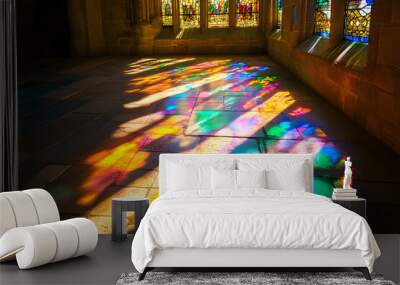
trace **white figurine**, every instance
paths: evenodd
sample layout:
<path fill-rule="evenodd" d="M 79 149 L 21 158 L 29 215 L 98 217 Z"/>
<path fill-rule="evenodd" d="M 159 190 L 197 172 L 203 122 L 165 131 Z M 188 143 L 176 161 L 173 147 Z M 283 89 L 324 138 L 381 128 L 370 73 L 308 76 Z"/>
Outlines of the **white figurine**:
<path fill-rule="evenodd" d="M 352 189 L 351 185 L 352 183 L 352 171 L 351 166 L 352 168 L 352 162 L 350 161 L 350 157 L 347 157 L 345 163 L 344 179 L 343 184 L 343 189 Z"/>

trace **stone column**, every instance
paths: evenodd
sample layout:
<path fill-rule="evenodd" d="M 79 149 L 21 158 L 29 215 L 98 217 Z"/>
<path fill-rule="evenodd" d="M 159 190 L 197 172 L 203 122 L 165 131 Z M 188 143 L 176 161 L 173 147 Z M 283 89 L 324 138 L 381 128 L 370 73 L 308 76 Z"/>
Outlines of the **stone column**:
<path fill-rule="evenodd" d="M 264 19 L 265 31 L 266 35 L 270 34 L 274 29 L 274 17 L 273 10 L 274 6 L 273 4 L 273 0 L 266 0 L 264 7 Z"/>
<path fill-rule="evenodd" d="M 101 0 L 68 0 L 68 6 L 72 53 L 79 56 L 104 55 L 106 52 L 106 47 L 104 37 Z"/>
<path fill-rule="evenodd" d="M 236 26 L 236 0 L 229 0 L 229 27 L 231 28 L 235 28 Z"/>
<path fill-rule="evenodd" d="M 259 27 L 262 32 L 265 32 L 266 28 L 265 23 L 266 5 L 266 0 L 260 0 L 259 5 Z"/>
<path fill-rule="evenodd" d="M 206 31 L 208 27 L 208 0 L 200 0 L 200 23 L 201 31 Z"/>
<path fill-rule="evenodd" d="M 157 16 L 159 13 L 159 8 L 161 7 L 154 5 L 159 1 L 151 0 L 136 0 L 135 6 L 135 10 L 136 15 L 137 23 L 134 27 L 136 44 L 136 53 L 143 55 L 149 55 L 153 54 L 154 44 L 154 40 L 156 36 L 159 32 L 161 28 L 161 22 Z"/>
<path fill-rule="evenodd" d="M 392 21 L 396 22 L 395 18 L 397 15 L 397 24 L 400 23 L 400 15 L 395 12 L 400 11 L 400 2 L 396 0 L 389 1 L 385 0 L 376 0 L 372 6 L 370 27 L 368 48 L 367 69 L 366 71 L 373 76 L 377 64 L 395 66 L 395 60 L 389 55 L 399 53 L 396 47 L 396 29 L 392 28 L 393 24 Z M 386 37 L 380 38 L 382 31 L 385 32 Z M 379 50 L 381 50 L 381 55 L 378 57 Z M 399 41 L 397 35 L 397 43 Z M 397 27 L 398 32 L 400 29 Z M 397 11 L 396 10 L 396 4 L 397 6 Z M 389 32 L 393 31 L 393 33 Z"/>
<path fill-rule="evenodd" d="M 105 55 L 106 49 L 104 36 L 103 25 L 102 11 L 101 0 L 86 0 L 86 4 L 87 24 L 88 28 L 89 50 L 89 55 Z"/>
<path fill-rule="evenodd" d="M 174 32 L 175 34 L 179 33 L 180 29 L 180 21 L 179 8 L 179 4 L 178 0 L 172 0 L 173 16 L 173 26 Z"/>
<path fill-rule="evenodd" d="M 331 24 L 330 35 L 329 44 L 330 48 L 333 48 L 337 46 L 343 40 L 343 36 L 345 15 L 345 1 L 347 0 L 332 0 L 331 5 Z"/>
<path fill-rule="evenodd" d="M 314 17 L 315 19 L 314 10 L 314 1 L 305 1 L 303 11 L 305 20 L 304 21 L 304 28 L 303 26 L 304 32 L 304 36 L 305 38 L 309 38 L 313 35 L 314 31 Z"/>

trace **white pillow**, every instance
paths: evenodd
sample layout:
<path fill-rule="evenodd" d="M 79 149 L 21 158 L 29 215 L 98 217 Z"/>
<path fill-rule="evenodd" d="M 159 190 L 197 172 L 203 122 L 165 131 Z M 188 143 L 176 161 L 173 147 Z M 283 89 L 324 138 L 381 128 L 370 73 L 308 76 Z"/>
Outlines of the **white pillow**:
<path fill-rule="evenodd" d="M 187 166 L 180 164 L 170 163 L 168 171 L 169 174 L 168 179 L 168 188 L 172 191 L 181 191 L 199 189 L 211 189 L 211 179 L 210 175 L 211 167 L 191 165 Z"/>
<path fill-rule="evenodd" d="M 212 189 L 215 190 L 223 189 L 224 190 L 236 190 L 236 170 L 226 169 L 220 169 L 212 168 L 211 173 Z"/>
<path fill-rule="evenodd" d="M 239 170 L 256 170 L 265 169 L 267 172 L 267 188 L 275 190 L 304 191 L 311 188 L 309 184 L 312 181 L 308 181 L 307 176 L 308 170 L 306 162 L 303 159 L 299 160 L 278 158 L 273 160 L 253 159 L 240 159 L 237 161 Z"/>
<path fill-rule="evenodd" d="M 189 156 L 185 159 L 175 159 L 168 162 L 167 167 L 167 177 L 166 181 L 167 191 L 199 190 L 212 190 L 211 183 L 211 168 L 222 169 L 235 169 L 236 165 L 236 161 L 233 159 L 218 159 L 211 157 L 208 159 L 193 159 Z"/>
<path fill-rule="evenodd" d="M 272 170 L 268 170 L 267 173 L 268 188 L 272 190 L 280 190 L 297 191 L 301 191 L 306 192 L 306 185 L 307 185 L 304 172 L 304 169 L 300 168 L 288 169 L 284 171 L 274 169 Z"/>
<path fill-rule="evenodd" d="M 212 168 L 211 173 L 212 173 L 211 177 L 212 185 L 212 190 L 236 190 L 242 188 L 267 188 L 267 179 L 266 170 L 256 171 L 236 170 L 222 169 L 218 169 Z"/>
<path fill-rule="evenodd" d="M 257 170 L 248 171 L 250 170 L 236 170 L 236 175 L 237 187 L 240 188 L 267 188 L 267 171 L 265 170 L 255 171 Z"/>

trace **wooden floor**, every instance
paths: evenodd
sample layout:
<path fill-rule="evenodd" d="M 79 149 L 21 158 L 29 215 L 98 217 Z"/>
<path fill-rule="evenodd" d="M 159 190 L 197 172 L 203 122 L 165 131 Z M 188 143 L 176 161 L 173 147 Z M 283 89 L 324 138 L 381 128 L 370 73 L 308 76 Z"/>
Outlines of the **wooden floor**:
<path fill-rule="evenodd" d="M 96 284 L 100 285 L 105 284 L 115 284 L 122 273 L 133 272 L 134 268 L 131 262 L 130 253 L 131 240 L 127 240 L 123 242 L 119 243 L 112 242 L 110 236 L 104 235 L 99 237 L 99 243 L 95 251 L 87 256 L 81 257 L 44 266 L 29 270 L 19 270 L 15 262 L 9 262 L 4 264 L 0 264 L 0 285 L 16 285 L 29 284 L 33 285 L 56 284 Z M 393 281 L 397 284 L 400 280 L 400 235 L 376 235 L 377 241 L 382 251 L 382 257 L 378 259 L 375 265 L 375 272 L 383 274 L 385 278 Z"/>

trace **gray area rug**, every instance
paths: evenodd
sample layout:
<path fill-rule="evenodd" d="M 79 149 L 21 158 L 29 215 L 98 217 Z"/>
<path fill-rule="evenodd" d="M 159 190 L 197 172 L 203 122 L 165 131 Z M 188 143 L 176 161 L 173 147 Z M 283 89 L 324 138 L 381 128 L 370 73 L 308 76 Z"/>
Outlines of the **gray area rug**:
<path fill-rule="evenodd" d="M 362 284 L 396 285 L 392 281 L 384 280 L 382 276 L 377 275 L 373 275 L 373 281 L 366 280 L 360 272 L 321 272 L 317 273 L 307 272 L 281 272 L 277 273 L 271 272 L 148 272 L 144 280 L 138 282 L 138 273 L 134 273 L 122 274 L 116 285 L 129 285 L 138 284 L 142 285 L 149 284 L 155 284 L 159 285 L 168 284 L 175 285 L 192 284 L 235 285 L 250 284 L 285 285 L 310 284 L 339 285 Z"/>

